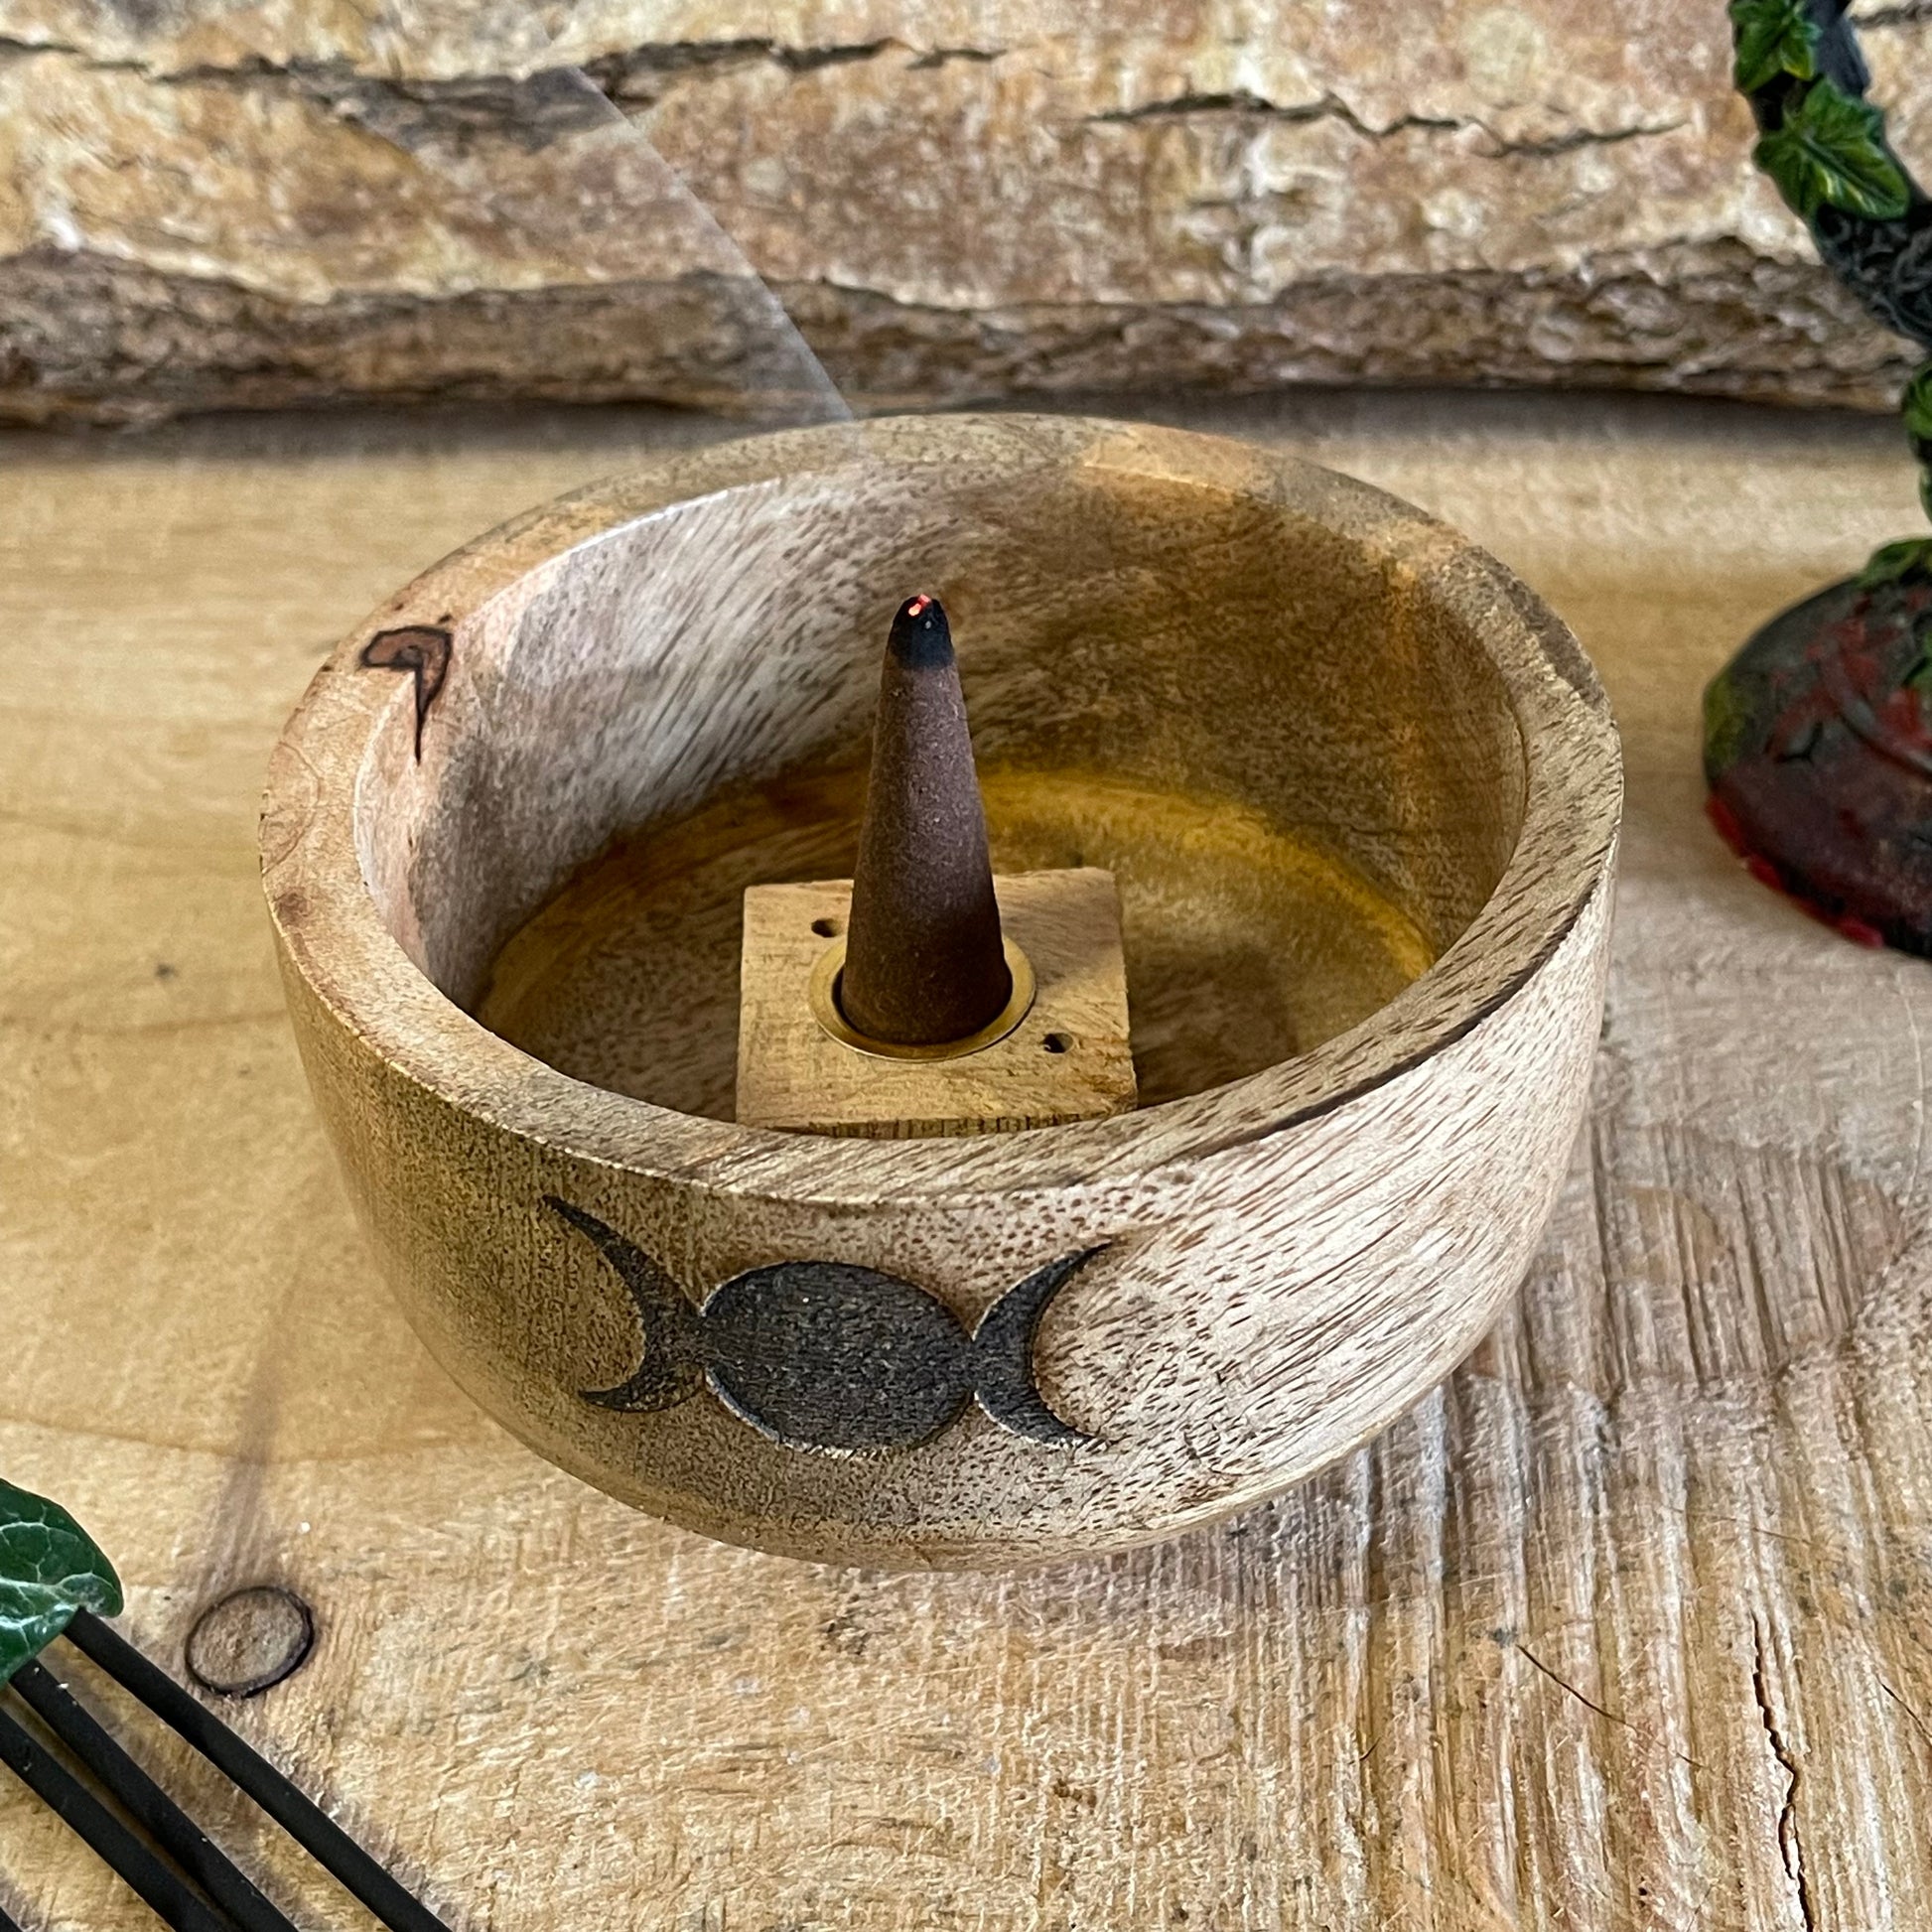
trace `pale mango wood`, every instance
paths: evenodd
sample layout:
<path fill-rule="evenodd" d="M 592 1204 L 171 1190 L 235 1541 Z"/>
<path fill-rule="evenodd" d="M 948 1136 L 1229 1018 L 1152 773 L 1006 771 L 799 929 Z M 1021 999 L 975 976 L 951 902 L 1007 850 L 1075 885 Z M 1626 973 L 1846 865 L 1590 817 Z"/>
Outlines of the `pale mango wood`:
<path fill-rule="evenodd" d="M 1408 503 L 1251 444 L 1094 418 L 907 418 L 746 439 L 582 491 L 481 539 L 390 598 L 338 647 L 277 744 L 263 809 L 263 873 L 297 1035 L 320 1107 L 392 1285 L 433 1351 L 497 1419 L 565 1467 L 671 1521 L 783 1555 L 905 1566 L 1009 1563 L 1145 1542 L 1231 1512 L 1325 1464 L 1400 1413 L 1465 1353 L 1522 1278 L 1581 1117 L 1600 1012 L 1621 773 L 1603 695 L 1568 631 L 1490 557 Z M 1133 1112 L 1020 1133 L 892 1141 L 778 1133 L 672 1109 L 540 1063 L 471 1019 L 501 949 L 618 842 L 679 846 L 721 809 L 859 763 L 876 691 L 876 631 L 906 582 L 931 583 L 951 612 L 982 764 L 1065 773 L 1078 822 L 1126 786 L 1292 830 L 1427 935 L 1436 962 L 1351 1028 Z M 1115 872 L 1195 999 L 1218 975 L 1186 942 L 1212 921 L 1214 883 L 1140 893 L 1143 855 L 1170 849 L 1127 825 Z M 710 1368 L 676 1373 L 678 1321 L 738 1277 L 756 1277 L 761 1311 L 736 1344 L 690 1335 Z M 698 1024 L 674 981 L 629 990 L 621 1023 L 678 1056 Z M 818 1263 L 906 1283 L 895 1311 L 823 1313 Z M 732 1362 L 764 1387 L 792 1332 L 820 1336 L 780 1414 L 732 1389 Z M 1078 1261 L 1023 1322 L 1008 1295 Z M 837 1419 L 877 1401 L 880 1434 L 846 1442 Z M 437 657 L 399 678 L 398 638 Z M 1238 885 L 1269 901 L 1267 871 Z"/>
<path fill-rule="evenodd" d="M 1915 524 L 1914 473 L 1892 424 L 1686 408 L 1402 396 L 1193 410 L 1189 421 L 1277 441 L 1451 515 L 1553 599 L 1589 646 L 1620 715 L 1629 782 L 1609 1010 L 1590 1117 L 1526 1287 L 1466 1366 L 1371 1445 L 1279 1501 L 1160 1548 L 1014 1577 L 863 1574 L 756 1556 L 665 1527 L 559 1473 L 485 1421 L 411 1335 L 355 1230 L 290 1043 L 255 878 L 254 808 L 269 745 L 329 643 L 390 585 L 500 516 L 705 427 L 626 414 L 204 424 L 145 442 L 0 442 L 1 1294 L 9 1317 L 0 1469 L 69 1500 L 114 1551 L 131 1587 L 126 1627 L 173 1669 L 199 1609 L 240 1583 L 286 1580 L 318 1608 L 314 1659 L 231 1719 L 470 1928 L 838 1926 L 885 1932 L 1188 1924 L 1221 1928 L 1771 1932 L 1932 1922 L 1932 1265 L 1922 1154 L 1927 969 L 1844 943 L 1744 878 L 1699 816 L 1698 689 L 1749 626 Z M 155 1921 L 33 1803 L 0 1781 L 0 1897 L 31 1932 L 150 1932 Z M 271 1838 L 169 1752 L 157 1761 L 253 1867 L 286 1878 Z M 366 1924 L 299 1879 L 282 1890 L 304 1924 Z"/>
<path fill-rule="evenodd" d="M 1034 978 L 1030 1011 L 1003 1037 L 959 1058 L 892 1058 L 864 1053 L 830 1035 L 814 1018 L 810 986 L 821 959 L 847 930 L 851 880 L 752 888 L 745 894 L 735 1113 L 740 1123 L 789 1130 L 899 1138 L 1010 1131 L 1113 1115 L 1133 1107 L 1136 1093 L 1118 895 L 1110 873 L 1089 867 L 998 877 L 995 884 L 1005 937 L 1022 950 Z"/>

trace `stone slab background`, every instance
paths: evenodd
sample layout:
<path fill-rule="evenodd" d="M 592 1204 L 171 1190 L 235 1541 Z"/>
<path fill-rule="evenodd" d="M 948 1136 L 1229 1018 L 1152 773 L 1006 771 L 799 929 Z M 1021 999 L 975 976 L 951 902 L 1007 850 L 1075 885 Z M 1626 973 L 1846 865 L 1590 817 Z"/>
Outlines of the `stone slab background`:
<path fill-rule="evenodd" d="M 656 399 L 715 405 L 786 384 L 783 356 L 711 235 L 615 122 L 614 107 L 655 145 L 773 286 L 839 384 L 871 407 L 1164 387 L 1240 391 L 1308 382 L 1616 385 L 1882 407 L 1910 363 L 1904 344 L 1863 319 L 1815 263 L 1801 229 L 1749 168 L 1749 115 L 1729 91 L 1727 25 L 1720 0 L 596 0 L 546 7 L 509 0 L 0 0 L 0 421 L 144 421 L 189 409 L 432 398 Z M 1932 0 L 1865 7 L 1864 41 L 1902 151 L 1932 154 Z M 575 92 L 542 77 L 581 65 L 594 86 Z"/>

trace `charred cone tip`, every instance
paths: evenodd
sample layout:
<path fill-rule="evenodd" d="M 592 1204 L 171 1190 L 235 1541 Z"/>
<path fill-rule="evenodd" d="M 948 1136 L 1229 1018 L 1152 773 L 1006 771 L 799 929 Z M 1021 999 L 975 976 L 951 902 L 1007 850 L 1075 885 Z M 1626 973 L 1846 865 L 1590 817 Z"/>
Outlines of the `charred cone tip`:
<path fill-rule="evenodd" d="M 895 661 L 906 669 L 938 669 L 955 661 L 948 620 L 937 598 L 922 593 L 906 600 L 896 615 L 889 638 L 889 649 Z"/>

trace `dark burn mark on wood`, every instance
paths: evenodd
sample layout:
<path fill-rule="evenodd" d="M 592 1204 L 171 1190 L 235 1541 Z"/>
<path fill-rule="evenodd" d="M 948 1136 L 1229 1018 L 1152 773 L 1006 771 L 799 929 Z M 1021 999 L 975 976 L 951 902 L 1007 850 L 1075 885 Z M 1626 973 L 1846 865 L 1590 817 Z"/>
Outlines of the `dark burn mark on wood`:
<path fill-rule="evenodd" d="M 547 1206 L 595 1245 L 629 1293 L 641 1330 L 642 1358 L 635 1373 L 615 1388 L 581 1392 L 584 1400 L 621 1413 L 650 1412 L 678 1406 L 707 1386 L 730 1411 L 770 1439 L 792 1449 L 873 1453 L 915 1447 L 942 1432 L 973 1399 L 996 1423 L 1033 1442 L 1070 1447 L 1095 1440 L 1055 1416 L 1034 1383 L 1033 1350 L 1039 1322 L 1059 1288 L 1102 1249 L 1097 1246 L 1057 1259 L 1026 1277 L 989 1307 L 970 1337 L 946 1305 L 918 1286 L 880 1271 L 843 1263 L 799 1259 L 755 1269 L 722 1283 L 696 1309 L 673 1278 L 648 1254 L 597 1217 L 556 1196 L 544 1196 Z"/>
<path fill-rule="evenodd" d="M 409 672 L 413 677 L 415 706 L 414 756 L 421 762 L 423 727 L 430 709 L 445 682 L 452 651 L 452 633 L 441 626 L 413 625 L 383 630 L 371 638 L 358 655 L 363 667 Z"/>
<path fill-rule="evenodd" d="M 236 1589 L 204 1611 L 197 1620 L 187 1640 L 185 1660 L 190 1673 L 203 1687 L 239 1700 L 256 1696 L 286 1679 L 302 1666 L 313 1649 L 316 1633 L 315 1616 L 306 1600 L 281 1585 L 263 1585 Z"/>

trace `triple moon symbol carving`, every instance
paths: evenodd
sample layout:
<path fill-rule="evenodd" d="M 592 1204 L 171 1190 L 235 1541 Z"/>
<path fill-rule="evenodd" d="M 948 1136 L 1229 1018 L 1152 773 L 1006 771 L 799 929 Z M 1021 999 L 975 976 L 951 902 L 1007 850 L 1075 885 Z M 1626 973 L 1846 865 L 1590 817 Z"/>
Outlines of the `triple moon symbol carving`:
<path fill-rule="evenodd" d="M 776 1443 L 795 1449 L 856 1452 L 910 1449 L 938 1435 L 974 1399 L 996 1423 L 1032 1442 L 1072 1447 L 1095 1440 L 1054 1415 L 1034 1383 L 1033 1348 L 1039 1321 L 1059 1288 L 1103 1248 L 1092 1247 L 1049 1263 L 1011 1288 L 987 1310 L 970 1336 L 944 1303 L 912 1283 L 879 1271 L 844 1263 L 798 1260 L 753 1269 L 718 1285 L 697 1308 L 655 1259 L 598 1217 L 554 1195 L 544 1204 L 595 1245 L 628 1292 L 642 1332 L 642 1361 L 631 1377 L 614 1388 L 581 1392 L 584 1400 L 622 1413 L 667 1410 L 710 1388 L 729 1411 Z"/>
<path fill-rule="evenodd" d="M 421 760 L 424 723 L 447 675 L 453 644 L 451 631 L 441 626 L 412 625 L 378 631 L 361 649 L 358 660 L 364 667 L 410 672 L 413 678 L 415 718 L 414 752 L 417 762 Z"/>

